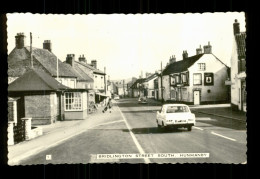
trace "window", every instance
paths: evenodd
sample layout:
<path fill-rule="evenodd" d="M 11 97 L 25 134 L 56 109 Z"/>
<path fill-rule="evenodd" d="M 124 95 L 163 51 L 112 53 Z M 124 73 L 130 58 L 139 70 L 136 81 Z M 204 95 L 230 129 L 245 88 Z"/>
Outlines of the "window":
<path fill-rule="evenodd" d="M 204 63 L 198 63 L 198 70 L 201 71 L 205 71 L 206 69 L 206 64 Z"/>
<path fill-rule="evenodd" d="M 198 73 L 194 73 L 193 76 L 193 84 L 196 85 L 202 85 L 202 74 Z"/>
<path fill-rule="evenodd" d="M 188 108 L 185 106 L 169 106 L 167 109 L 167 113 L 176 113 L 189 112 Z"/>
<path fill-rule="evenodd" d="M 81 93 L 79 92 L 65 92 L 65 111 L 80 111 L 82 110 L 82 106 Z"/>
<path fill-rule="evenodd" d="M 182 82 L 182 83 L 186 83 L 187 82 L 186 75 L 187 74 L 181 74 Z"/>
<path fill-rule="evenodd" d="M 180 82 L 180 76 L 178 75 L 174 77 L 176 78 L 176 84 L 179 84 Z"/>
<path fill-rule="evenodd" d="M 204 73 L 204 85 L 206 86 L 210 86 L 214 85 L 214 74 L 212 73 Z"/>
<path fill-rule="evenodd" d="M 152 92 L 152 96 L 154 97 L 155 96 L 155 92 L 153 90 Z"/>

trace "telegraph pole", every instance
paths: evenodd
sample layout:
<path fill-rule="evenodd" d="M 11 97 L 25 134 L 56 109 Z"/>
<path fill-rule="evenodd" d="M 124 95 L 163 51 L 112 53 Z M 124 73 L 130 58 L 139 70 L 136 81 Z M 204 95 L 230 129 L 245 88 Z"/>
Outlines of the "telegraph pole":
<path fill-rule="evenodd" d="M 30 51 L 31 65 L 32 69 L 33 67 L 33 62 L 32 49 L 32 33 L 30 31 Z"/>
<path fill-rule="evenodd" d="M 123 80 L 123 87 L 124 97 L 125 99 L 125 85 L 124 87 L 125 83 L 125 80 Z"/>
<path fill-rule="evenodd" d="M 163 83 L 162 79 L 163 81 L 162 68 L 162 61 L 161 64 L 161 95 L 162 99 L 161 100 L 163 104 Z"/>
<path fill-rule="evenodd" d="M 104 67 L 104 74 L 105 72 L 104 78 L 105 90 L 105 94 L 107 94 L 107 90 L 106 81 L 106 67 Z"/>

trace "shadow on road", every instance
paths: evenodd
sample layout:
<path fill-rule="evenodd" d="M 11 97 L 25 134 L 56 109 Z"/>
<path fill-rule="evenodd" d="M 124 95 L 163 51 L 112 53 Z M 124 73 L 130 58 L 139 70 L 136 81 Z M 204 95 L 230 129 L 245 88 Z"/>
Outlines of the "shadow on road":
<path fill-rule="evenodd" d="M 150 127 L 146 128 L 135 128 L 131 130 L 134 134 L 155 134 L 170 133 L 189 132 L 185 129 L 180 129 L 182 128 L 177 129 L 173 129 L 169 128 L 170 129 L 159 129 L 156 127 Z M 129 130 L 127 129 L 122 129 L 123 132 L 129 132 Z"/>

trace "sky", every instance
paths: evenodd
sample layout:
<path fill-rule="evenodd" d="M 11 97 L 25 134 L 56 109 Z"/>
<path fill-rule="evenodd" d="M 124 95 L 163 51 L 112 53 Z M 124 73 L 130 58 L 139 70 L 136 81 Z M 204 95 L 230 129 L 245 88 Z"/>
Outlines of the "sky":
<path fill-rule="evenodd" d="M 170 56 L 175 55 L 177 61 L 181 60 L 183 50 L 187 51 L 189 56 L 196 55 L 196 47 L 207 45 L 209 41 L 212 46 L 212 53 L 227 65 L 230 66 L 230 62 L 233 40 L 233 23 L 236 18 L 240 24 L 240 31 L 245 33 L 246 29 L 245 14 L 242 12 L 230 12 L 226 13 L 210 13 L 196 14 L 192 13 L 184 14 L 110 14 L 112 15 L 101 14 L 95 15 L 91 14 L 85 15 L 64 15 L 20 13 L 7 14 L 8 55 L 15 47 L 15 35 L 20 32 L 24 33 L 26 37 L 25 45 L 30 46 L 30 32 L 32 32 L 32 47 L 43 48 L 43 40 L 51 40 L 52 44 L 52 51 L 61 61 L 65 61 L 67 54 L 75 54 L 76 61 L 80 55 L 84 54 L 89 64 L 93 59 L 97 60 L 97 68 L 103 71 L 106 66 L 106 72 L 110 77 L 111 80 L 123 79 L 140 76 L 142 71 L 144 76 L 145 72 L 153 73 L 161 68 L 161 61 L 164 68 L 169 61 Z"/>

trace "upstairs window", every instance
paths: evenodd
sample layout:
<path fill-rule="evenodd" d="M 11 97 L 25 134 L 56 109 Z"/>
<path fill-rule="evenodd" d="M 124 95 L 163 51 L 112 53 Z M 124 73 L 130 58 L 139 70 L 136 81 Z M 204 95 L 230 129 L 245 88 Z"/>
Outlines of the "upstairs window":
<path fill-rule="evenodd" d="M 176 77 L 175 75 L 176 83 L 177 84 L 181 83 L 180 82 L 180 76 L 178 74 Z"/>
<path fill-rule="evenodd" d="M 182 83 L 187 83 L 187 81 L 186 74 L 181 74 Z"/>
<path fill-rule="evenodd" d="M 202 74 L 200 73 L 194 73 L 193 76 L 193 85 L 202 85 Z"/>
<path fill-rule="evenodd" d="M 198 70 L 201 71 L 205 71 L 206 69 L 206 64 L 204 63 L 198 63 Z"/>

